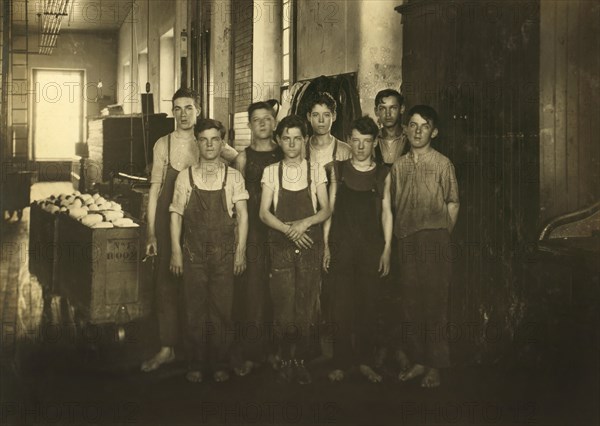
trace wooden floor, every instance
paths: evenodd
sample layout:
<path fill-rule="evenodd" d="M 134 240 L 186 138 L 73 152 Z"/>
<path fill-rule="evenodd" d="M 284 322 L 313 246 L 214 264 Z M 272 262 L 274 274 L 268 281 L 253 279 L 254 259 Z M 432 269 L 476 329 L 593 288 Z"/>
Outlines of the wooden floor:
<path fill-rule="evenodd" d="M 379 385 L 366 383 L 358 377 L 350 377 L 345 383 L 338 385 L 327 383 L 325 367 L 314 368 L 314 384 L 305 387 L 277 384 L 273 372 L 265 367 L 246 378 L 235 378 L 224 384 L 189 384 L 184 379 L 184 363 L 179 361 L 156 372 L 144 374 L 139 371 L 139 363 L 156 349 L 156 328 L 151 319 L 141 325 L 130 341 L 118 342 L 111 327 L 98 328 L 83 334 L 72 321 L 72 308 L 59 297 L 44 297 L 40 283 L 28 270 L 28 229 L 29 209 L 25 209 L 22 222 L 4 221 L 2 228 L 2 241 L 0 313 L 2 320 L 2 355 L 0 364 L 2 417 L 0 424 L 147 424 L 311 424 L 357 425 L 376 424 L 394 425 L 405 424 L 515 424 L 590 425 L 599 423 L 598 403 L 600 399 L 598 362 L 589 354 L 576 354 L 581 363 L 560 363 L 549 369 L 514 368 L 473 366 L 452 369 L 443 373 L 444 386 L 436 390 L 423 390 L 416 383 L 398 384 L 394 367 L 390 363 L 383 383 Z M 66 191 L 66 183 L 33 185 L 32 199 Z M 589 345 L 597 351 L 597 340 Z"/>

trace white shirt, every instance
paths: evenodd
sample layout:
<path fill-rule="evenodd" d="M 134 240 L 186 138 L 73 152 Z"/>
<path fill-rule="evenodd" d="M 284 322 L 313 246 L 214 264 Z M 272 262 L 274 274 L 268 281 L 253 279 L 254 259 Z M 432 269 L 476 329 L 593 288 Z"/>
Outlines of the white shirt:
<path fill-rule="evenodd" d="M 235 203 L 239 201 L 248 199 L 249 195 L 245 187 L 245 182 L 243 177 L 240 172 L 231 167 L 227 167 L 227 180 L 225 190 L 227 207 L 230 217 L 233 215 L 233 208 Z M 217 169 L 212 169 L 206 166 L 205 170 L 201 170 L 201 165 L 192 167 L 192 175 L 195 186 L 202 190 L 213 191 L 221 189 L 223 183 L 225 166 L 223 165 Z M 189 167 L 179 173 L 175 183 L 175 189 L 173 199 L 168 211 L 177 213 L 183 216 L 186 207 L 190 199 L 192 191 L 189 178 Z"/>

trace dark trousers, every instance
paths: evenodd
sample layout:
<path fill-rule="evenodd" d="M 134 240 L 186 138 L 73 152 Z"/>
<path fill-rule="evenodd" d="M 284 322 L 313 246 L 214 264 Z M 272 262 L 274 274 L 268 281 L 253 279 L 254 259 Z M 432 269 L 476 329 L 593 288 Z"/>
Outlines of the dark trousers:
<path fill-rule="evenodd" d="M 184 261 L 184 291 L 186 311 L 186 320 L 187 347 L 190 360 L 190 369 L 202 371 L 225 369 L 231 364 L 230 351 L 235 332 L 231 317 L 233 298 L 233 253 L 224 249 L 191 261 L 187 255 Z"/>
<path fill-rule="evenodd" d="M 269 290 L 269 249 L 267 241 L 267 228 L 261 223 L 249 223 L 246 254 L 247 260 L 247 267 L 245 273 L 238 281 L 237 291 L 241 293 L 240 308 L 243 312 L 237 319 L 241 321 L 240 328 L 240 334 L 242 349 L 248 359 L 255 361 L 261 361 L 268 348 L 268 341 L 266 337 L 265 323 L 270 321 L 272 315 Z"/>
<path fill-rule="evenodd" d="M 401 344 L 412 362 L 435 368 L 448 367 L 450 363 L 448 337 L 448 305 L 449 285 L 451 274 L 451 249 L 449 232 L 444 229 L 420 231 L 398 240 L 398 250 L 399 282 L 402 300 L 401 320 L 399 329 Z"/>
<path fill-rule="evenodd" d="M 155 292 L 159 332 L 160 345 L 173 347 L 178 343 L 180 323 L 180 298 L 181 278 L 175 277 L 169 270 L 171 251 L 170 238 L 161 238 L 158 242 L 158 255 L 156 256 L 155 273 Z"/>
<path fill-rule="evenodd" d="M 332 292 L 331 304 L 332 308 L 333 351 L 333 360 L 336 368 L 346 369 L 353 365 L 362 364 L 372 365 L 374 347 L 381 343 L 381 329 L 379 323 L 381 281 L 378 270 L 383 244 L 369 244 L 365 241 L 363 245 L 344 243 L 332 245 L 332 266 L 331 270 Z"/>
<path fill-rule="evenodd" d="M 323 241 L 316 241 L 312 248 L 308 250 L 300 249 L 281 238 L 270 244 L 271 263 L 270 280 L 270 292 L 273 305 L 273 321 L 275 342 L 282 348 L 282 359 L 291 358 L 290 346 L 296 344 L 295 358 L 305 359 L 309 356 L 311 327 L 315 325 L 319 312 L 319 295 L 321 287 L 321 267 L 323 252 Z"/>

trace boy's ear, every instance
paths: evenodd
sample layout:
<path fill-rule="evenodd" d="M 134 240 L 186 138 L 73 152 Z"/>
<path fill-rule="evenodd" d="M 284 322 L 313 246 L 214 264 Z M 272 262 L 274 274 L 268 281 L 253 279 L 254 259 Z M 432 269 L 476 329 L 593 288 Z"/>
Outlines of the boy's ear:
<path fill-rule="evenodd" d="M 405 110 L 405 105 L 402 105 L 400 108 L 400 113 L 401 115 L 404 114 Z"/>
<path fill-rule="evenodd" d="M 436 128 L 435 127 L 431 134 L 431 139 L 435 138 L 438 134 L 438 129 Z"/>

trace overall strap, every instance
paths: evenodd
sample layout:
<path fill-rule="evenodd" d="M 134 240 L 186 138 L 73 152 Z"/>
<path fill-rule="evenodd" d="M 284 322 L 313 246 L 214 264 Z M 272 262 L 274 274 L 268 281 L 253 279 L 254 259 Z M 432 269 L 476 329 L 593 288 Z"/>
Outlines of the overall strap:
<path fill-rule="evenodd" d="M 276 199 L 280 200 L 281 199 L 281 195 L 283 188 L 283 178 L 283 161 L 279 161 L 278 170 L 278 178 L 279 188 L 277 196 L 278 198 Z"/>
<path fill-rule="evenodd" d="M 195 185 L 192 174 L 192 167 L 189 167 L 188 172 L 189 170 L 189 180 L 191 188 L 195 188 Z"/>
<path fill-rule="evenodd" d="M 226 164 L 224 172 L 225 174 L 223 181 L 221 193 L 221 201 L 222 207 L 224 212 L 228 212 L 228 209 L 226 197 L 226 188 L 228 171 L 228 167 Z M 234 215 L 235 213 L 235 206 L 234 208 Z"/>
<path fill-rule="evenodd" d="M 168 140 L 167 155 L 167 164 L 169 165 L 171 164 L 170 159 L 170 155 L 171 139 L 171 135 L 169 132 L 168 136 Z"/>
<path fill-rule="evenodd" d="M 311 172 L 311 165 L 310 161 L 307 160 L 307 185 L 309 194 L 311 194 L 312 179 Z"/>
<path fill-rule="evenodd" d="M 336 138 L 332 136 L 334 140 L 334 148 L 332 154 L 332 161 L 336 161 L 336 157 L 338 146 L 338 142 L 337 138 Z"/>
<path fill-rule="evenodd" d="M 383 156 L 381 148 L 382 139 L 380 139 L 380 140 L 376 147 L 375 148 L 375 156 L 376 162 L 383 164 L 384 162 Z"/>
<path fill-rule="evenodd" d="M 225 188 L 227 183 L 228 173 L 228 166 L 226 165 L 225 164 L 224 177 L 222 185 L 222 188 Z"/>

